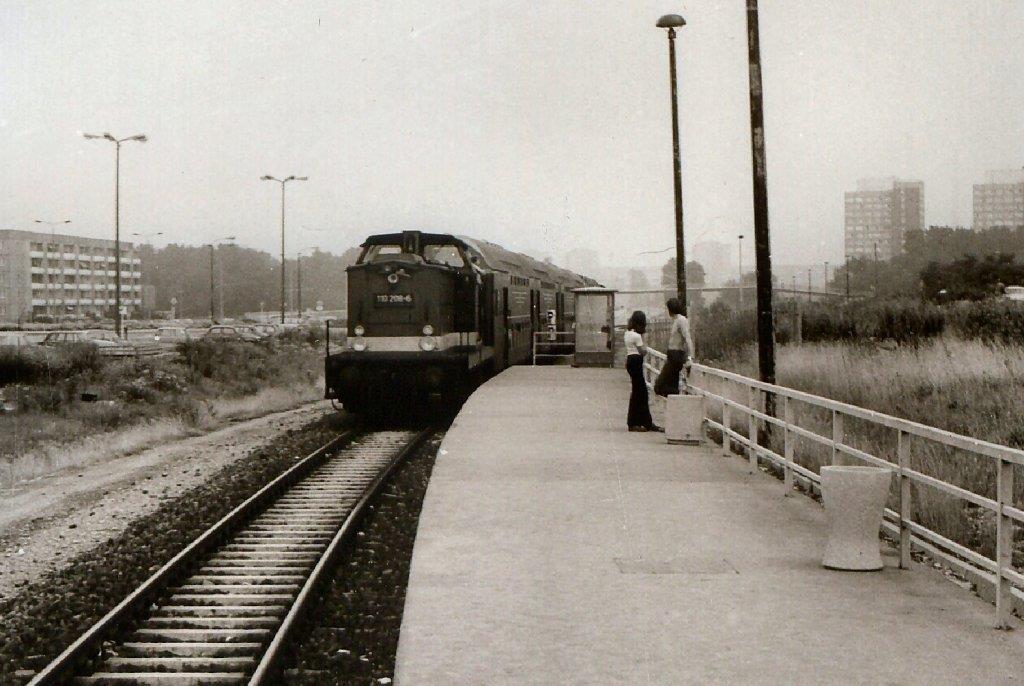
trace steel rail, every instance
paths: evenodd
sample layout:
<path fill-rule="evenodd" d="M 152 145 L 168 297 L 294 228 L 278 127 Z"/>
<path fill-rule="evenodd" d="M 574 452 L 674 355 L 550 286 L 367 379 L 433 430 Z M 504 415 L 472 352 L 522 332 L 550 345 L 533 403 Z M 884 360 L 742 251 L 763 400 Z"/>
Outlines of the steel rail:
<path fill-rule="evenodd" d="M 215 523 L 141 584 L 130 594 L 93 625 L 29 681 L 27 686 L 49 686 L 58 684 L 81 662 L 93 656 L 102 646 L 103 641 L 138 608 L 148 603 L 178 575 L 220 538 L 251 515 L 253 511 L 262 507 L 281 490 L 289 486 L 324 461 L 329 452 L 356 435 L 355 430 L 349 430 L 332 439 L 270 482 Z"/>
<path fill-rule="evenodd" d="M 361 518 L 364 510 L 396 468 L 434 432 L 431 428 L 419 433 L 403 447 L 388 465 L 367 487 L 360 499 L 355 503 L 326 550 L 320 558 L 296 597 L 285 618 L 272 639 L 248 682 L 249 686 L 269 686 L 280 682 L 277 672 L 287 643 L 299 620 L 308 609 L 309 604 L 317 598 L 317 588 L 335 565 L 344 545 L 353 534 L 353 530 Z"/>

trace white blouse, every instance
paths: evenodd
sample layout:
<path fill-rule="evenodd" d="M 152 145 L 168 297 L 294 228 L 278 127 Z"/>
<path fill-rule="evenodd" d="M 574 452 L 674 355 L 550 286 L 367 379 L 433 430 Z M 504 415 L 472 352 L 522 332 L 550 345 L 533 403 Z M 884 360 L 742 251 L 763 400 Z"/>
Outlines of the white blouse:
<path fill-rule="evenodd" d="M 643 340 L 641 334 L 632 330 L 626 330 L 624 336 L 624 342 L 627 355 L 640 354 L 639 347 L 643 346 Z"/>

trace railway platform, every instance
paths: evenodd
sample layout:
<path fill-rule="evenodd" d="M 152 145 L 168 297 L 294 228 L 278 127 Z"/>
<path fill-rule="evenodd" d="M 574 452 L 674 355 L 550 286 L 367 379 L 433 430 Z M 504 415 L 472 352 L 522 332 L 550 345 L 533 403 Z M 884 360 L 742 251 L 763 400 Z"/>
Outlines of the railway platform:
<path fill-rule="evenodd" d="M 835 572 L 819 566 L 826 531 L 822 506 L 805 496 L 783 497 L 781 482 L 760 472 L 750 474 L 745 460 L 723 455 L 720 448 L 668 445 L 661 433 L 627 433 L 624 423 L 629 384 L 624 370 L 514 366 L 482 386 L 466 404 L 442 444 L 421 515 L 398 652 L 395 683 L 400 686 L 441 684 L 980 683 L 1024 683 L 1024 631 L 993 630 L 991 606 L 922 564 L 901 572 L 896 554 L 884 554 L 886 569 L 876 573 Z"/>

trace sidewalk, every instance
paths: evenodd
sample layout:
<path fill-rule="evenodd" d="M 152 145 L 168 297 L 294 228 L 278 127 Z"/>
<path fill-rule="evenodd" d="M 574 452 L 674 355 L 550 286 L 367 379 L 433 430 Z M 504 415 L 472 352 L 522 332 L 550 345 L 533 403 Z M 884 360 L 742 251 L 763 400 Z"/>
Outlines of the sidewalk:
<path fill-rule="evenodd" d="M 490 381 L 473 396 L 445 438 L 424 504 L 414 556 L 398 654 L 396 684 L 498 684 L 887 683 L 1024 683 L 1024 633 L 992 630 L 992 607 L 923 566 L 900 572 L 891 554 L 880 573 L 841 573 L 821 568 L 825 514 L 818 504 L 804 496 L 782 497 L 782 483 L 761 473 L 747 474 L 747 463 L 716 450 L 666 445 L 663 435 L 626 433 L 624 423 L 629 386 L 625 371 L 516 366 Z"/>

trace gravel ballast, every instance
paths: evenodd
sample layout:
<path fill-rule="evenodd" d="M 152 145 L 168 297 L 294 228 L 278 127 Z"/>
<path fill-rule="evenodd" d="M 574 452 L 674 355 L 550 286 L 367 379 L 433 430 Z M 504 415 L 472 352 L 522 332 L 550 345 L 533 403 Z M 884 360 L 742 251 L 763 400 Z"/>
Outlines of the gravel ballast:
<path fill-rule="evenodd" d="M 154 512 L 133 522 L 119 535 L 70 561 L 66 566 L 23 588 L 19 594 L 0 603 L 0 684 L 15 683 L 15 672 L 20 669 L 38 670 L 125 597 L 137 586 L 210 526 L 272 479 L 346 428 L 347 419 L 342 415 L 330 415 L 300 429 L 287 431 L 261 448 L 214 473 L 209 479 L 174 499 L 166 501 Z"/>
<path fill-rule="evenodd" d="M 413 547 L 423 501 L 443 433 L 436 433 L 428 440 L 395 471 L 368 508 L 331 581 L 324 589 L 314 611 L 296 634 L 286 661 L 285 683 L 323 686 L 327 684 L 387 684 L 392 683 Z"/>

